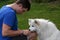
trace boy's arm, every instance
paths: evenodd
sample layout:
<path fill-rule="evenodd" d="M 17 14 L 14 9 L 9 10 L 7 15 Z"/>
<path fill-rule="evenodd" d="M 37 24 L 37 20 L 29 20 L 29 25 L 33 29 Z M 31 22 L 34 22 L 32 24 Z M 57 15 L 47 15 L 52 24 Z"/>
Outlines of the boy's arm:
<path fill-rule="evenodd" d="M 19 35 L 23 33 L 23 30 L 19 30 L 13 31 L 15 30 L 11 30 L 10 31 L 11 27 L 5 24 L 3 24 L 2 31 L 2 35 L 5 36 L 15 36 Z"/>

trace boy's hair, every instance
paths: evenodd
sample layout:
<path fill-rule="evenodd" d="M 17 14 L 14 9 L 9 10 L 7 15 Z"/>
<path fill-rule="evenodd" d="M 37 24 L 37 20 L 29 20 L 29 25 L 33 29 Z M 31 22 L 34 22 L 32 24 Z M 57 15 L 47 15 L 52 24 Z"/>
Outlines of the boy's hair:
<path fill-rule="evenodd" d="M 16 3 L 17 4 L 22 4 L 24 8 L 28 8 L 28 12 L 30 9 L 31 5 L 29 1 L 30 0 L 17 0 Z"/>

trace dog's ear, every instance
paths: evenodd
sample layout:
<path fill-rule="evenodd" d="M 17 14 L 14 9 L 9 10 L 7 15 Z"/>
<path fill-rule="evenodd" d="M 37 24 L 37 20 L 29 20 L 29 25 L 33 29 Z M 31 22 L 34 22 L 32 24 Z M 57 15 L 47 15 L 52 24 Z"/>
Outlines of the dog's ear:
<path fill-rule="evenodd" d="M 30 26 L 31 19 L 28 19 L 28 22 Z"/>
<path fill-rule="evenodd" d="M 34 19 L 28 19 L 29 25 L 30 25 L 33 20 Z"/>
<path fill-rule="evenodd" d="M 38 21 L 37 20 L 33 21 L 36 23 L 34 24 L 40 25 Z"/>

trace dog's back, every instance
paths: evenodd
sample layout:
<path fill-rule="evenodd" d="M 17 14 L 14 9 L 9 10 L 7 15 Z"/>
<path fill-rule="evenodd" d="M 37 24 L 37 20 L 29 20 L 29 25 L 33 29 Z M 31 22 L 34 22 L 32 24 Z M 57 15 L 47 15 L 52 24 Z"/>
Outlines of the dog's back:
<path fill-rule="evenodd" d="M 35 20 L 40 23 L 40 27 L 39 25 L 40 29 L 40 33 L 38 35 L 39 40 L 55 40 L 56 39 L 59 32 L 59 31 L 54 23 L 48 20 L 42 19 L 38 19 L 40 20 Z M 38 30 L 38 32 L 39 32 L 39 31 Z M 58 40 L 58 39 L 57 38 L 57 40 Z"/>

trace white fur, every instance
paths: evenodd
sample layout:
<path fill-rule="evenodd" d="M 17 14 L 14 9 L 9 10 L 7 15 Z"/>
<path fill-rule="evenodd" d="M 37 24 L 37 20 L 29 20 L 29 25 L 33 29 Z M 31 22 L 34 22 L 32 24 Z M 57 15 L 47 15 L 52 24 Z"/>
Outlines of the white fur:
<path fill-rule="evenodd" d="M 56 28 L 56 25 L 52 22 L 48 20 L 45 20 L 45 19 L 29 19 L 29 24 L 30 26 L 29 28 L 31 31 L 36 31 L 38 35 L 38 40 L 60 40 L 60 31 Z M 35 20 L 37 23 L 35 23 Z M 37 23 L 39 23 L 37 24 Z M 32 27 L 32 26 L 34 26 Z"/>

